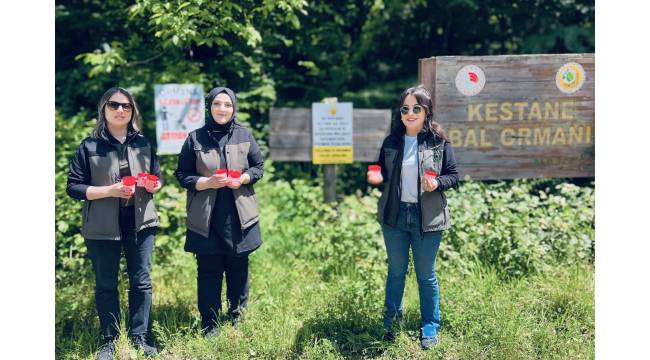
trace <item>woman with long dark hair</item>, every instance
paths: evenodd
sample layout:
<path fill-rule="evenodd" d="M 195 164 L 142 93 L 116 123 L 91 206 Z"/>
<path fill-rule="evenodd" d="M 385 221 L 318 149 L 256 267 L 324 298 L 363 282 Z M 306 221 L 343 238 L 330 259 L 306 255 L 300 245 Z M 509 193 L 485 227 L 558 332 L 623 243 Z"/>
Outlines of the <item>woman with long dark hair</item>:
<path fill-rule="evenodd" d="M 98 359 L 112 359 L 115 349 L 114 341 L 118 335 L 118 325 L 120 321 L 120 312 L 118 288 L 119 265 L 122 251 L 125 253 L 129 283 L 129 333 L 135 346 L 143 349 L 146 355 L 153 355 L 158 351 L 150 343 L 150 314 L 152 302 L 152 291 L 150 275 L 154 240 L 159 223 L 152 194 L 160 190 L 162 183 L 160 168 L 153 149 L 149 142 L 140 132 L 140 115 L 135 101 L 129 92 L 123 88 L 113 87 L 106 91 L 99 101 L 97 121 L 91 135 L 82 141 L 70 163 L 67 187 L 67 193 L 73 198 L 84 201 L 81 233 L 84 238 L 95 274 L 95 299 L 100 322 L 100 333 L 102 337 L 102 345 L 98 355 Z M 140 173 L 149 173 L 160 178 L 157 182 L 147 182 L 144 187 L 136 187 L 125 181 Z"/>
<path fill-rule="evenodd" d="M 368 171 L 366 180 L 373 185 L 385 184 L 378 206 L 378 219 L 381 225 L 388 259 L 388 268 L 386 284 L 384 322 L 385 340 L 394 340 L 394 321 L 402 319 L 402 301 L 409 258 L 409 249 L 412 251 L 419 293 L 421 320 L 420 336 L 422 348 L 429 349 L 437 343 L 440 324 L 439 301 L 439 291 L 435 268 L 435 259 L 442 237 L 442 232 L 450 227 L 450 217 L 444 191 L 458 186 L 458 174 L 451 144 L 441 125 L 434 121 L 433 104 L 429 91 L 421 85 L 404 90 L 401 96 L 398 113 L 394 120 L 390 134 L 385 138 L 380 151 L 379 163 L 381 171 Z"/>

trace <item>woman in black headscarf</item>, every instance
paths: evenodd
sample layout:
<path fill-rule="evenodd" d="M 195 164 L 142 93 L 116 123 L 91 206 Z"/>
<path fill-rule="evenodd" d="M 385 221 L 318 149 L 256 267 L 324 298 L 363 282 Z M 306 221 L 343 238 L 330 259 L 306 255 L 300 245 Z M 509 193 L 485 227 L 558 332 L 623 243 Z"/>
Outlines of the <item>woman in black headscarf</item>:
<path fill-rule="evenodd" d="M 204 334 L 209 337 L 218 334 L 216 322 L 221 306 L 221 290 L 224 271 L 226 278 L 229 319 L 234 325 L 239 321 L 242 310 L 246 307 L 249 289 L 248 256 L 261 245 L 257 199 L 252 185 L 263 176 L 263 161 L 261 152 L 250 131 L 236 122 L 237 101 L 235 93 L 227 87 L 216 87 L 210 91 L 207 98 L 208 118 L 204 126 L 190 133 L 181 150 L 175 175 L 182 186 L 187 189 L 187 226 L 185 250 L 195 254 L 197 261 L 197 281 L 198 303 Z M 242 174 L 238 179 L 234 173 Z"/>

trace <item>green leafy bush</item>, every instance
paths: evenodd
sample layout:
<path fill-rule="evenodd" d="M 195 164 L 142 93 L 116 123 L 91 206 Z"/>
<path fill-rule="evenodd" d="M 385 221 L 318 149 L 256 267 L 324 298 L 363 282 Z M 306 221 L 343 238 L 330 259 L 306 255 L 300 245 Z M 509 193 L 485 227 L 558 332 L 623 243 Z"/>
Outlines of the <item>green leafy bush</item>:
<path fill-rule="evenodd" d="M 70 278 L 80 279 L 84 277 L 84 272 L 86 272 L 85 261 L 86 248 L 82 237 L 79 231 L 81 223 L 81 202 L 70 198 L 66 193 L 67 176 L 69 169 L 69 159 L 73 157 L 80 142 L 90 133 L 95 122 L 87 113 L 80 113 L 66 120 L 57 112 L 55 116 L 55 207 L 56 211 L 55 220 L 56 278 L 57 282 Z"/>
<path fill-rule="evenodd" d="M 516 180 L 491 184 L 469 181 L 462 183 L 459 189 L 446 192 L 452 215 L 452 229 L 445 233 L 440 249 L 438 266 L 467 273 L 480 264 L 496 269 L 501 275 L 516 276 L 542 271 L 553 265 L 592 261 L 594 234 L 594 193 L 592 187 L 580 187 L 567 183 L 561 183 L 551 188 L 537 189 L 541 181 Z M 359 194 L 345 196 L 341 202 L 334 204 L 322 203 L 322 188 L 308 185 L 304 180 L 266 182 L 257 192 L 261 198 L 264 239 L 277 256 L 290 256 L 317 260 L 319 271 L 326 277 L 355 270 L 364 274 L 383 274 L 385 266 L 385 253 L 380 227 L 376 220 L 376 207 L 380 191 L 373 190 L 366 197 Z"/>
<path fill-rule="evenodd" d="M 459 268 L 464 271 L 479 263 L 495 268 L 501 273 L 515 276 L 545 270 L 549 265 L 593 261 L 594 223 L 594 187 L 581 187 L 568 183 L 562 183 L 538 190 L 541 180 L 516 180 L 491 184 L 476 182 L 463 182 L 457 191 L 448 192 L 448 200 L 452 215 L 453 226 L 442 243 L 440 253 L 443 263 Z"/>

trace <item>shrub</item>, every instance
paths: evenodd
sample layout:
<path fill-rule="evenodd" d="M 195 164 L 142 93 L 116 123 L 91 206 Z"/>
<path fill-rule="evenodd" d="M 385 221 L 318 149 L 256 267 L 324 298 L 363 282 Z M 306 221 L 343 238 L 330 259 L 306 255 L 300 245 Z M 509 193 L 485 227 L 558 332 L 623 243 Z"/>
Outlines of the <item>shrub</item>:
<path fill-rule="evenodd" d="M 438 266 L 467 273 L 479 263 L 494 268 L 502 275 L 519 276 L 544 270 L 551 265 L 593 261 L 594 223 L 594 193 L 592 187 L 578 187 L 572 184 L 561 183 L 550 188 L 538 189 L 540 180 L 516 180 L 491 184 L 471 181 L 463 182 L 458 190 L 447 191 L 453 226 L 444 236 L 440 249 Z M 308 185 L 304 180 L 266 182 L 258 190 L 262 211 L 264 239 L 277 256 L 290 256 L 317 260 L 320 272 L 326 277 L 352 270 L 364 274 L 377 272 L 375 268 L 385 269 L 385 255 L 380 227 L 376 220 L 376 207 L 380 191 L 373 190 L 366 197 L 359 194 L 345 196 L 339 203 L 325 204 L 322 200 L 322 188 Z"/>
<path fill-rule="evenodd" d="M 74 155 L 79 144 L 90 133 L 95 122 L 87 113 L 80 113 L 66 120 L 57 112 L 55 116 L 55 228 L 55 249 L 56 253 L 55 270 L 57 283 L 64 280 L 77 281 L 84 277 L 88 268 L 85 264 L 86 247 L 80 233 L 81 217 L 81 202 L 70 198 L 66 193 L 67 176 L 69 169 L 69 161 Z"/>

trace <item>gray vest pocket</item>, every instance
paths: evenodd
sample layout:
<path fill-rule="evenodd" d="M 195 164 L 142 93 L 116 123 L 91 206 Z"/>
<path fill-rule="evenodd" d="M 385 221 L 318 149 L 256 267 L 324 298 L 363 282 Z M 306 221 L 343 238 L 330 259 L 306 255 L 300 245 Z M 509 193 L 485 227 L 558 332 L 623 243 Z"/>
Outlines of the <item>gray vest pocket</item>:
<path fill-rule="evenodd" d="M 188 229 L 208 238 L 211 214 L 216 198 L 213 193 L 217 190 L 211 189 L 201 191 L 188 191 L 187 202 L 187 218 L 186 223 Z"/>
<path fill-rule="evenodd" d="M 432 192 L 422 192 L 421 197 L 422 225 L 423 231 L 435 231 L 447 229 L 449 226 L 449 215 L 447 207 L 443 198 L 442 192 L 438 191 L 434 191 Z"/>
<path fill-rule="evenodd" d="M 86 200 L 83 209 L 83 223 L 81 231 L 83 237 L 88 239 L 103 240 L 119 240 L 121 236 L 119 225 L 119 199 L 115 198 L 104 198 L 95 200 Z"/>
<path fill-rule="evenodd" d="M 255 223 L 259 220 L 259 213 L 257 205 L 257 199 L 256 195 L 249 185 L 243 185 L 238 189 L 233 191 L 242 229 L 247 228 Z"/>

